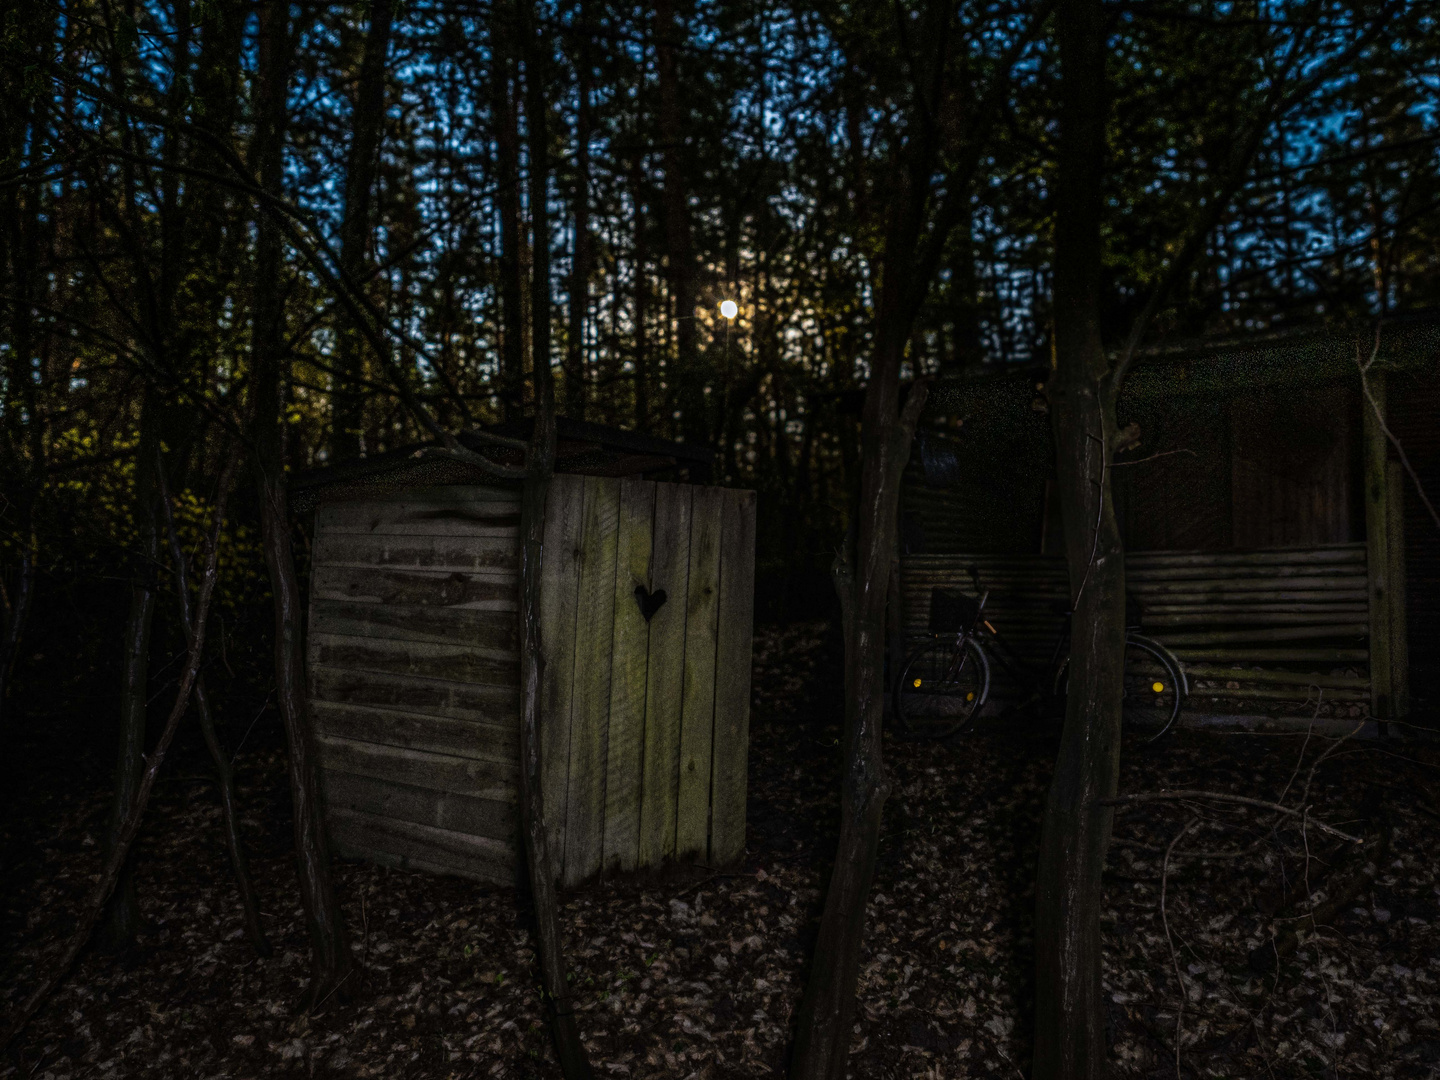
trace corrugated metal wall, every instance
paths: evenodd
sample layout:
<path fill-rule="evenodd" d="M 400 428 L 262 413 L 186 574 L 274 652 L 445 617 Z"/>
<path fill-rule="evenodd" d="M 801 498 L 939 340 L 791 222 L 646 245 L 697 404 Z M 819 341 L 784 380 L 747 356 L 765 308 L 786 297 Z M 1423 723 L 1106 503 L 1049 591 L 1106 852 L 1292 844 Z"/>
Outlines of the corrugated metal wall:
<path fill-rule="evenodd" d="M 1407 603 L 1412 709 L 1417 718 L 1440 711 L 1440 534 L 1407 477 L 1405 488 L 1405 530 L 1407 573 Z M 1411 375 L 1391 375 L 1388 392 L 1389 425 L 1418 473 L 1433 504 L 1440 500 L 1440 386 L 1434 378 Z"/>
<path fill-rule="evenodd" d="M 1323 704 L 1328 715 L 1340 715 L 1369 698 L 1365 545 L 1356 543 L 1266 550 L 1261 552 L 1129 552 L 1126 556 L 1127 590 L 1143 631 L 1170 647 L 1191 674 L 1191 709 L 1253 709 Z M 1000 663 L 992 665 L 997 697 L 1025 697 L 1047 673 L 1064 625 L 1069 589 L 1063 559 L 1036 555 L 946 555 L 902 558 L 901 590 L 905 631 L 914 638 L 926 635 L 932 591 L 937 586 L 977 596 L 988 590 L 987 618 L 1031 671 L 1012 672 Z"/>

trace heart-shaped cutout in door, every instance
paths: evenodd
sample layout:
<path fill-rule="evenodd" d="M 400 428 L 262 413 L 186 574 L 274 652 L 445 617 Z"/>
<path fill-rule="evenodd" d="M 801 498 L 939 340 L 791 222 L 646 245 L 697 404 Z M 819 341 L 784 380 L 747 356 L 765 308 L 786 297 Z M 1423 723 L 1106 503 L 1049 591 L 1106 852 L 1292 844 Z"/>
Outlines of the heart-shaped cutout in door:
<path fill-rule="evenodd" d="M 656 589 L 653 593 L 642 584 L 636 586 L 634 593 L 641 613 L 647 624 L 667 600 L 667 593 L 663 588 Z"/>

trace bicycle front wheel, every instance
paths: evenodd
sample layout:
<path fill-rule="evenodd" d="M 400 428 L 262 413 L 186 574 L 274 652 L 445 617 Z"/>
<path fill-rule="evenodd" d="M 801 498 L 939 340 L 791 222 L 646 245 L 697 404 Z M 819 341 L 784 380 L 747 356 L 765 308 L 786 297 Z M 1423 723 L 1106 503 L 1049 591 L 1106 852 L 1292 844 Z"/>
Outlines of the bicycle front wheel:
<path fill-rule="evenodd" d="M 976 640 L 968 639 L 964 650 L 957 649 L 953 640 L 936 640 L 926 643 L 913 652 L 902 667 L 893 695 L 894 712 L 901 729 L 914 738 L 944 739 L 969 727 L 988 696 L 990 674 L 988 659 Z"/>
<path fill-rule="evenodd" d="M 1123 719 L 1126 723 L 1140 729 L 1153 731 L 1150 741 L 1158 739 L 1169 731 L 1179 716 L 1184 696 L 1184 681 L 1169 654 L 1157 644 L 1137 634 L 1128 634 L 1126 641 L 1124 676 Z"/>

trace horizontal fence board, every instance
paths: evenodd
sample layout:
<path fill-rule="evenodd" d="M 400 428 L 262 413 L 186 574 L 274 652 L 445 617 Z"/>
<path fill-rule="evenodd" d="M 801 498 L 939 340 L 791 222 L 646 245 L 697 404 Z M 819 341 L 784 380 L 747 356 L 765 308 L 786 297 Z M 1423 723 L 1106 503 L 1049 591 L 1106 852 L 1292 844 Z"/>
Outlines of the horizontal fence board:
<path fill-rule="evenodd" d="M 1368 636 L 1368 624 L 1356 624 L 1284 627 L 1230 631 L 1222 630 L 1193 633 L 1166 634 L 1161 640 L 1168 646 L 1215 644 L 1234 644 L 1307 640 L 1355 638 Z"/>
<path fill-rule="evenodd" d="M 417 503 L 430 505 L 511 503 L 518 507 L 520 499 L 519 486 L 459 484 L 433 484 L 424 486 L 405 486 L 393 488 L 373 488 L 347 499 L 325 502 L 323 506 L 376 503 L 384 505 Z"/>
<path fill-rule="evenodd" d="M 497 841 L 351 810 L 337 808 L 327 815 L 329 834 L 337 856 L 366 858 L 389 865 L 457 875 L 498 884 L 510 884 L 516 877 L 516 852 L 509 846 Z"/>
<path fill-rule="evenodd" d="M 323 503 L 317 511 L 316 531 L 373 535 L 458 536 L 469 537 L 482 536 L 518 538 L 520 507 L 517 499 L 467 503 L 441 503 L 410 500 L 386 503 L 372 501 Z"/>
<path fill-rule="evenodd" d="M 1140 603 L 1144 611 L 1159 613 L 1205 610 L 1219 614 L 1247 611 L 1273 611 L 1284 612 L 1350 609 L 1364 605 L 1366 599 L 1362 592 L 1358 597 L 1350 590 L 1336 590 L 1328 593 L 1320 592 L 1294 594 L 1274 593 L 1229 593 L 1207 596 L 1200 594 L 1172 594 L 1141 596 Z"/>
<path fill-rule="evenodd" d="M 311 594 L 320 599 L 443 607 L 464 607 L 487 610 L 514 611 L 518 609 L 518 584 L 516 580 L 503 580 L 456 572 L 405 570 L 378 568 L 317 566 L 311 572 Z"/>
<path fill-rule="evenodd" d="M 1172 597 L 1193 596 L 1197 598 L 1261 602 L 1266 599 L 1321 599 L 1338 596 L 1353 599 L 1355 593 L 1365 597 L 1365 574 L 1341 577 L 1318 576 L 1312 580 L 1287 579 L 1278 581 L 1268 577 L 1243 580 L 1209 578 L 1191 581 L 1127 582 L 1129 591 L 1147 600 L 1166 602 Z"/>
<path fill-rule="evenodd" d="M 1308 685 L 1323 687 L 1366 689 L 1369 685 L 1368 678 L 1357 676 L 1340 676 L 1291 671 L 1229 667 L 1207 664 L 1190 664 L 1185 670 L 1192 679 Z"/>
<path fill-rule="evenodd" d="M 386 567 L 416 569 L 457 571 L 518 580 L 519 544 L 506 537 L 480 536 L 401 536 L 341 533 L 318 529 L 312 554 L 312 565 Z"/>
<path fill-rule="evenodd" d="M 505 764 L 411 750 L 317 734 L 316 741 L 321 768 L 440 791 L 448 791 L 480 798 L 514 803 L 517 797 L 518 763 Z"/>
<path fill-rule="evenodd" d="M 1245 663 L 1284 665 L 1307 663 L 1367 665 L 1368 621 L 1366 554 L 1363 543 L 1241 552 L 1131 552 L 1126 555 L 1127 591 L 1140 612 L 1141 625 L 1187 664 L 1210 663 L 1229 673 Z M 902 602 L 906 631 L 914 638 L 927 632 L 931 589 L 938 587 L 957 589 L 973 596 L 989 589 L 986 616 L 1024 664 L 1047 665 L 1065 620 L 1056 610 L 1068 604 L 1069 583 L 1063 560 L 1051 556 L 953 555 L 908 556 L 902 562 Z M 1211 696 L 1301 701 L 1323 686 L 1330 701 L 1362 697 L 1369 677 L 1345 674 L 1313 676 L 1280 667 L 1253 672 L 1247 682 L 1263 684 L 1247 692 L 1245 679 L 1226 675 Z M 996 662 L 996 678 L 1001 690 L 1016 677 Z M 1239 680 L 1241 691 L 1226 690 L 1222 682 Z"/>
<path fill-rule="evenodd" d="M 316 633 L 310 641 L 312 662 L 331 668 L 399 675 L 469 684 L 513 688 L 519 685 L 519 660 L 496 659 L 482 655 L 465 645 L 390 640 Z"/>
<path fill-rule="evenodd" d="M 516 689 L 476 685 L 315 666 L 311 670 L 311 692 L 314 699 L 338 703 L 390 708 L 406 712 L 506 725 L 519 725 L 519 695 Z"/>
<path fill-rule="evenodd" d="M 335 771 L 321 771 L 321 779 L 327 810 L 339 809 L 350 810 L 491 839 L 511 846 L 516 842 L 517 808 L 515 804 L 436 790 Z"/>
<path fill-rule="evenodd" d="M 1159 567 L 1127 569 L 1127 582 L 1132 579 L 1142 587 L 1147 583 L 1223 580 L 1229 582 L 1252 580 L 1299 582 L 1325 581 L 1336 579 L 1351 581 L 1364 578 L 1363 566 L 1358 573 L 1351 566 L 1301 565 L 1272 565 L 1227 567 L 1221 574 L 1213 568 L 1190 566 Z"/>
<path fill-rule="evenodd" d="M 396 747 L 504 763 L 518 763 L 518 727 L 514 724 L 498 724 L 424 715 L 358 705 L 344 705 L 317 700 L 311 703 L 311 715 L 316 731 L 325 735 Z"/>
<path fill-rule="evenodd" d="M 1368 702 L 1371 692 L 1367 689 L 1317 689 L 1309 694 L 1302 688 L 1258 687 L 1235 689 L 1221 687 L 1201 688 L 1192 683 L 1190 697 L 1192 702 L 1196 699 L 1285 701 Z"/>
<path fill-rule="evenodd" d="M 1171 650 L 1181 661 L 1242 663 L 1246 662 L 1321 663 L 1368 663 L 1368 650 L 1361 648 L 1264 648 L 1252 649 L 1232 647 L 1216 648 L 1172 646 Z"/>
<path fill-rule="evenodd" d="M 463 643 L 478 654 L 495 659 L 519 659 L 518 620 L 514 612 L 460 608 L 326 599 L 316 597 L 311 603 L 311 626 L 314 633 L 417 642 Z"/>
<path fill-rule="evenodd" d="M 1146 611 L 1141 619 L 1144 627 L 1195 627 L 1199 626 L 1232 627 L 1258 625 L 1333 625 L 1365 618 L 1367 613 L 1363 606 L 1348 606 L 1286 612 L 1282 611 L 1239 611 L 1226 614 L 1203 610 L 1153 613 Z"/>

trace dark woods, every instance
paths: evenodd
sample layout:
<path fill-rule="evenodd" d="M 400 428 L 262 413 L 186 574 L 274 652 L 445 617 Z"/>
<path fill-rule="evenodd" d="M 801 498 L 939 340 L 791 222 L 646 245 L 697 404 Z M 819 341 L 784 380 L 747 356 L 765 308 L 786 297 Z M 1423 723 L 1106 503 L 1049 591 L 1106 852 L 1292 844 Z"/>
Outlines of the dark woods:
<path fill-rule="evenodd" d="M 846 670 L 839 844 L 794 1031 L 793 1076 L 839 1078 L 845 1072 L 870 887 L 890 781 L 881 752 L 887 618 L 901 476 L 933 386 L 1031 370 L 1054 431 L 1056 489 L 1078 626 L 1069 713 L 1039 852 L 1035 1076 L 1095 1076 L 1105 1066 L 1098 896 L 1118 778 L 1124 570 L 1108 472 L 1121 438 L 1115 402 L 1134 359 L 1153 341 L 1384 317 L 1433 304 L 1437 286 L 1436 29 L 1429 5 L 1367 0 L 1264 4 L 1047 2 L 771 5 L 722 0 L 623 7 L 597 0 L 316 4 L 0 2 L 0 740 L 46 754 L 73 738 L 113 790 L 94 936 L 121 951 L 136 944 L 143 905 L 126 857 L 176 726 L 190 714 L 215 780 L 249 942 L 266 954 L 231 775 L 258 708 L 283 729 L 298 880 L 310 942 L 306 1009 L 343 1007 L 364 983 L 327 855 L 305 692 L 304 591 L 308 541 L 289 503 L 294 473 L 423 444 L 525 484 L 524 588 L 536 588 L 556 413 L 715 447 L 718 481 L 760 492 L 758 614 L 769 622 L 834 615 L 844 627 Z M 544 987 L 567 1076 L 585 1075 L 559 942 L 538 794 L 528 792 L 524 824 Z M 465 448 L 455 435 L 538 416 L 520 468 Z M 533 693 L 545 643 L 526 625 L 523 680 Z M 526 709 L 522 778 L 538 767 L 534 708 Z M 35 982 L 54 985 L 85 943 L 79 942 Z"/>

